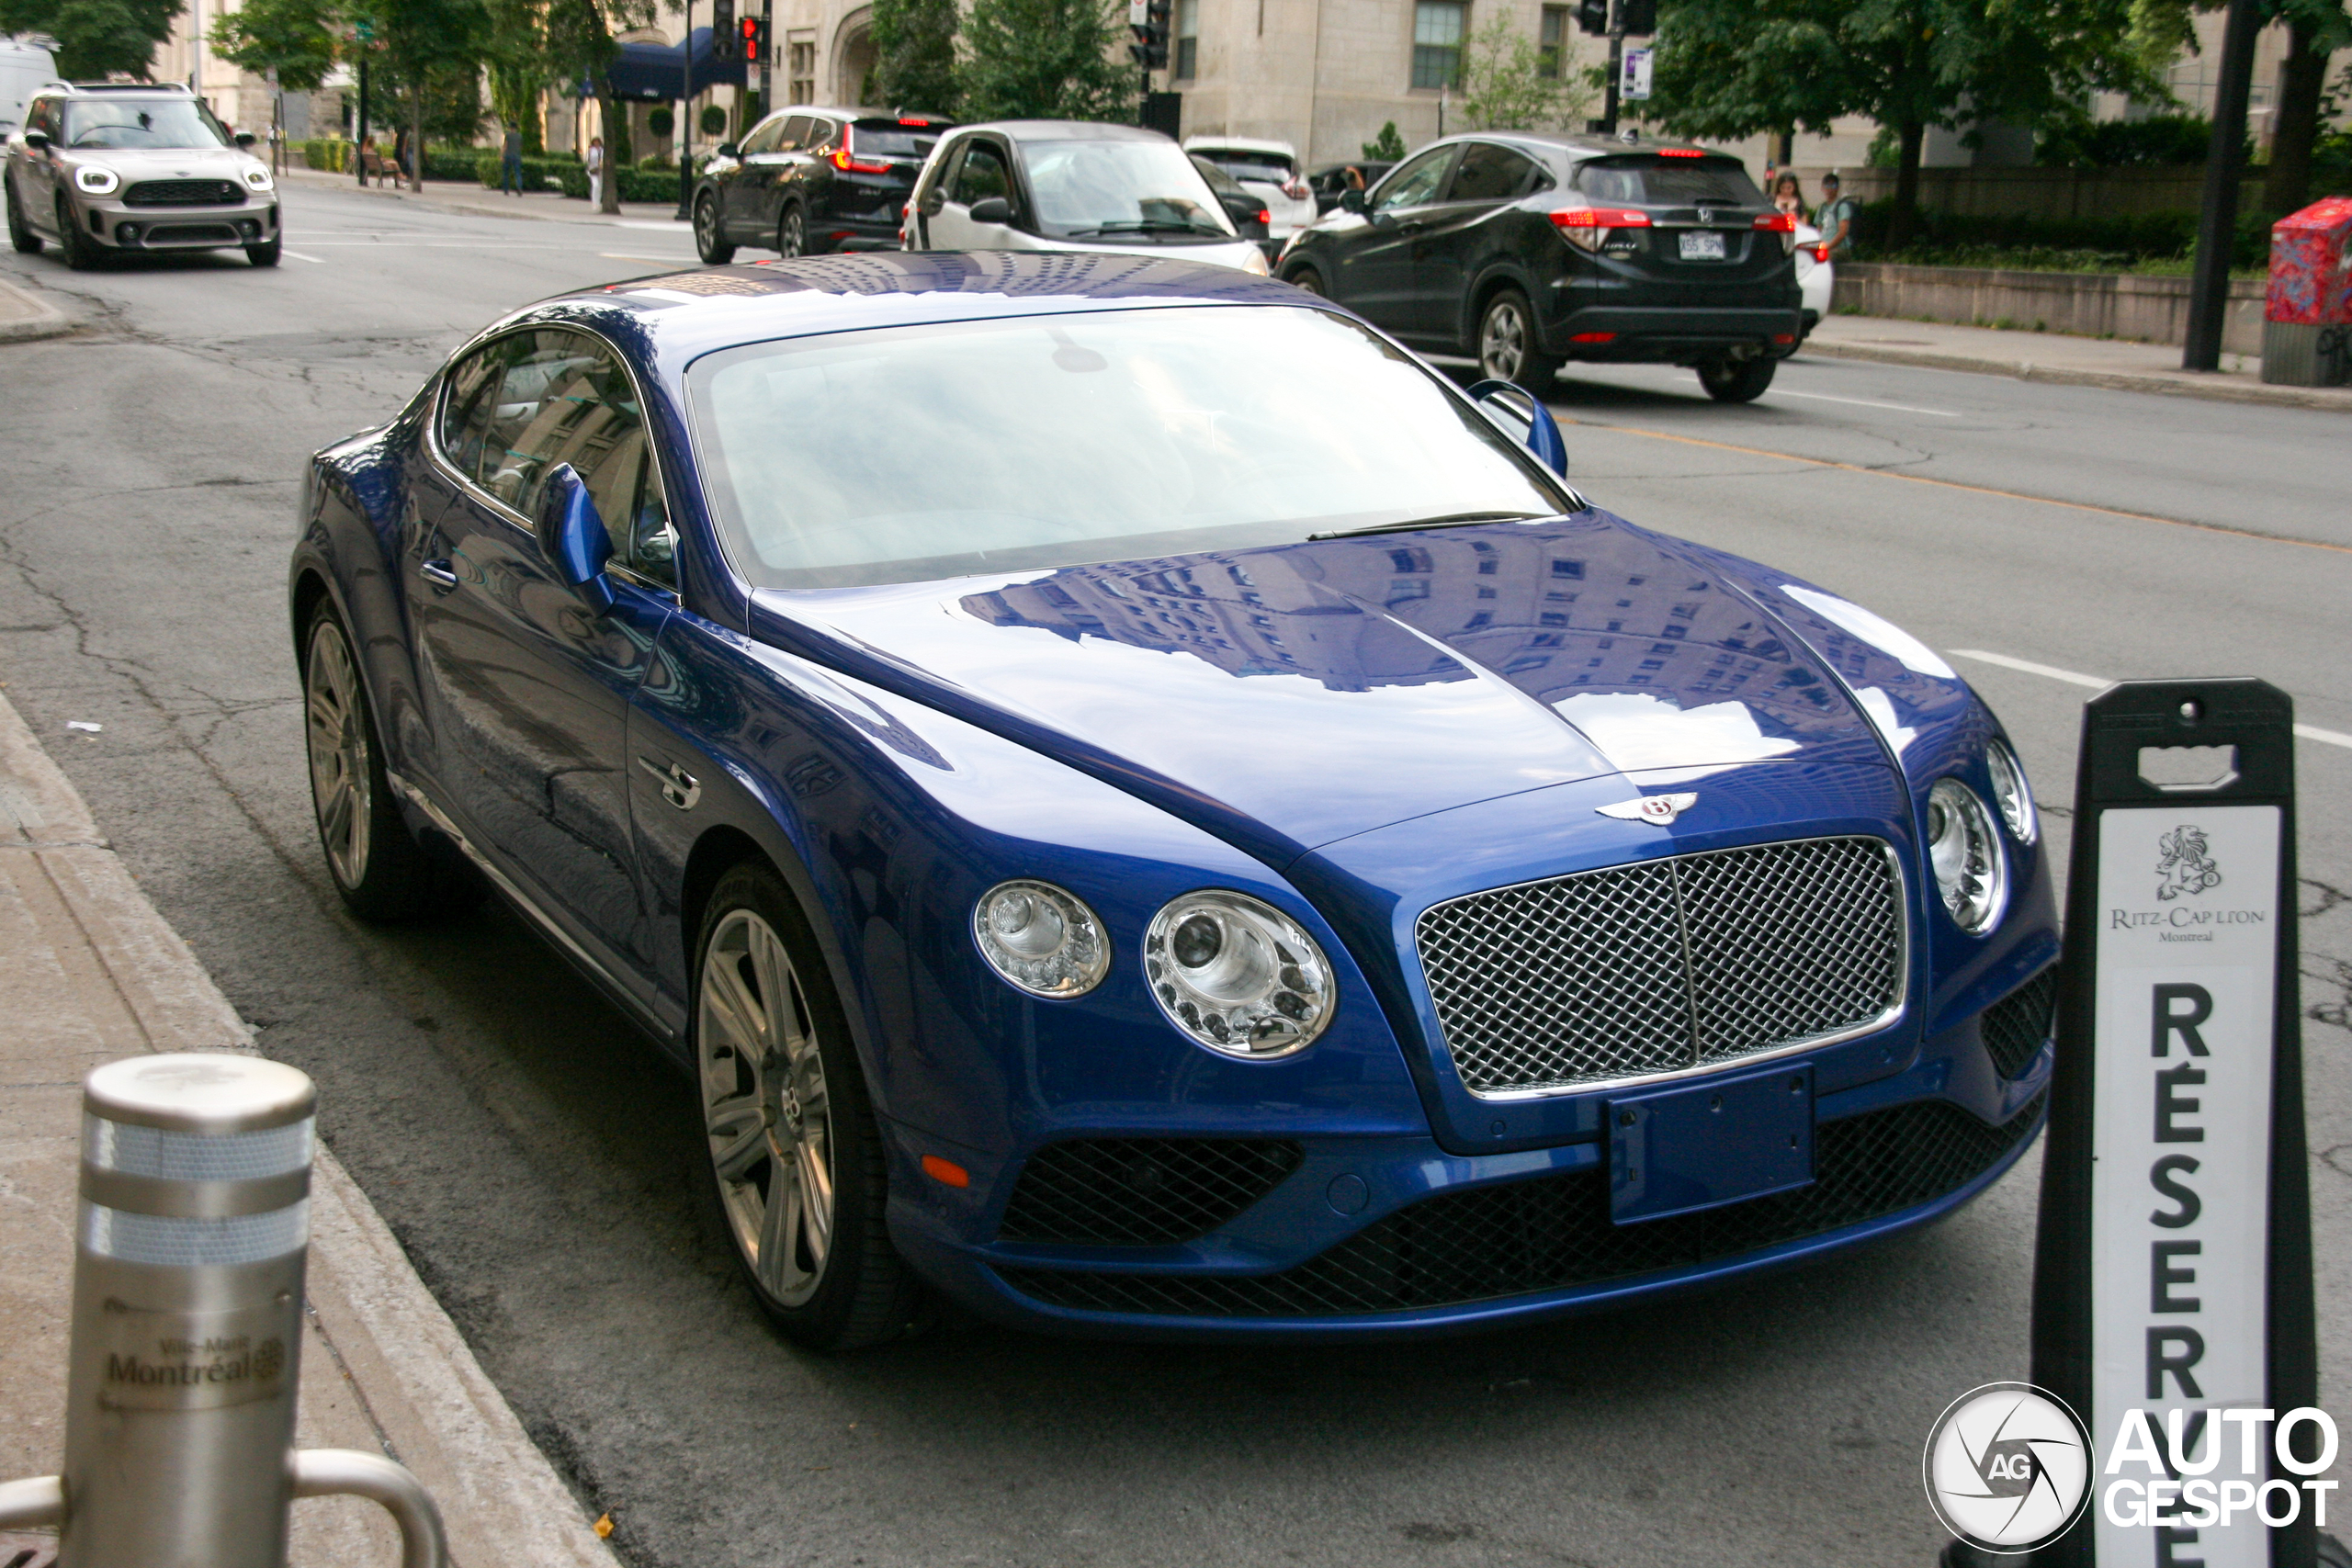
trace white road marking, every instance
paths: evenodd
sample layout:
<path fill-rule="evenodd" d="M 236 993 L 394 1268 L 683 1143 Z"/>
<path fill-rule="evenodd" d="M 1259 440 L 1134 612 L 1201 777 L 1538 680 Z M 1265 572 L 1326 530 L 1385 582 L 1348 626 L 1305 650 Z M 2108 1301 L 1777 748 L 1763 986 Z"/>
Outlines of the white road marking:
<path fill-rule="evenodd" d="M 684 228 L 683 220 L 613 220 L 606 225 L 628 229 L 662 231 L 679 233 Z"/>
<path fill-rule="evenodd" d="M 2114 682 L 2107 679 L 1984 650 L 1952 649 L 1946 650 L 1957 657 L 1988 663 L 2064 682 L 2095 689 L 2103 689 Z M 2301 739 L 2352 749 L 2352 734 L 2346 734 L 2297 722 L 2293 727 L 2294 735 Z"/>
<path fill-rule="evenodd" d="M 302 253 L 284 248 L 281 243 L 281 255 L 300 261 L 320 265 L 325 265 L 325 259 L 306 254 Z"/>
<path fill-rule="evenodd" d="M 681 257 L 627 253 L 598 253 L 599 256 L 605 259 L 625 259 L 684 265 L 694 265 L 697 259 L 692 256 Z"/>
<path fill-rule="evenodd" d="M 1795 398 L 1929 415 L 1939 417 L 1962 417 L 1957 412 L 1866 400 L 1862 400 L 1775 388 L 1768 396 Z"/>

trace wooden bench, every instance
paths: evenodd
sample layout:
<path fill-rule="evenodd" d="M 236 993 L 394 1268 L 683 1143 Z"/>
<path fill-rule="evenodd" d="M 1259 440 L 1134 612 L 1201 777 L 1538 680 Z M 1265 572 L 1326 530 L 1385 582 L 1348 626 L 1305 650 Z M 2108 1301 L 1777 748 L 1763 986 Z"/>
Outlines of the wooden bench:
<path fill-rule="evenodd" d="M 398 182 L 405 178 L 405 175 L 393 157 L 379 151 L 373 140 L 361 146 L 360 154 L 363 180 L 372 178 L 380 184 L 387 178 Z"/>

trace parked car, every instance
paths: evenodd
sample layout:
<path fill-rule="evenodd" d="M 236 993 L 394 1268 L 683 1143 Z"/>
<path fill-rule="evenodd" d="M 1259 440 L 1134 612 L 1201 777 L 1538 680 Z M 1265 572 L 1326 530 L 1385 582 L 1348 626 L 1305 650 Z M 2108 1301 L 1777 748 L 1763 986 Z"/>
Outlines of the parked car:
<path fill-rule="evenodd" d="M 1190 159 L 1210 189 L 1216 195 L 1233 226 L 1242 237 L 1266 245 L 1270 242 L 1269 213 L 1262 201 L 1210 161 L 1193 153 Z"/>
<path fill-rule="evenodd" d="M 691 209 L 697 251 L 705 263 L 724 264 L 743 245 L 771 249 L 786 257 L 850 249 L 896 249 L 903 208 L 924 160 L 952 121 L 921 114 L 879 114 L 797 105 L 768 115 L 737 143 L 721 143 L 700 175 Z"/>
<path fill-rule="evenodd" d="M 923 168 L 907 213 L 906 247 L 911 250 L 1136 251 L 1210 262 L 1265 276 L 1271 265 L 1261 247 L 1240 234 L 1193 163 L 1167 136 L 1136 128 L 1081 121 L 1015 120 L 960 127 L 940 141 Z"/>
<path fill-rule="evenodd" d="M 1185 150 L 1217 164 L 1266 204 L 1270 216 L 1270 234 L 1277 241 L 1284 240 L 1295 231 L 1313 222 L 1317 215 L 1314 194 L 1299 173 L 1299 163 L 1295 148 L 1288 141 L 1236 137 L 1196 135 L 1184 140 Z"/>
<path fill-rule="evenodd" d="M 2051 1069 L 2052 877 L 2024 778 L 1995 717 L 1936 653 L 1867 610 L 1781 571 L 1628 525 L 1571 490 L 1551 416 L 1510 388 L 1461 389 L 1344 310 L 1279 284 L 1161 254 L 977 251 L 786 261 L 598 285 L 515 311 L 465 344 L 390 421 L 315 455 L 288 576 L 317 821 L 334 886 L 363 919 L 432 919 L 462 856 L 689 1074 L 707 1129 L 712 1192 L 755 1299 L 803 1343 L 837 1348 L 901 1332 L 928 1285 L 1001 1320 L 1093 1334 L 1337 1338 L 1521 1322 L 1751 1274 L 1933 1221 L 1982 1192 L 2031 1141 Z M 861 440 L 801 440 L 812 414 Z"/>
<path fill-rule="evenodd" d="M 1794 267 L 1801 298 L 1801 340 L 1808 335 L 1830 311 L 1834 294 L 1834 265 L 1830 260 L 1819 229 L 1800 220 L 1795 228 Z"/>
<path fill-rule="evenodd" d="M 1393 161 L 1365 159 L 1328 165 L 1308 174 L 1306 182 L 1315 198 L 1318 217 L 1339 208 L 1343 192 L 1355 187 L 1349 179 L 1349 170 L 1355 170 L 1367 190 L 1396 165 Z"/>
<path fill-rule="evenodd" d="M 69 266 L 84 270 L 110 254 L 241 248 L 255 266 L 277 265 L 282 237 L 278 199 L 268 164 L 246 151 L 256 139 L 223 126 L 201 99 L 178 85 L 79 84 L 42 87 L 28 104 L 26 125 L 7 141 L 4 198 L 11 243 L 20 253 L 38 254 L 46 243 L 56 243 Z"/>
<path fill-rule="evenodd" d="M 1418 349 L 1477 356 L 1486 375 L 1543 392 L 1566 360 L 1668 363 L 1693 367 L 1712 398 L 1740 402 L 1759 396 L 1802 334 L 1793 259 L 1794 219 L 1771 208 L 1736 159 L 1690 147 L 1515 132 L 1450 137 L 1415 153 L 1363 197 L 1295 236 L 1278 264 L 1282 278 L 1349 305 Z"/>

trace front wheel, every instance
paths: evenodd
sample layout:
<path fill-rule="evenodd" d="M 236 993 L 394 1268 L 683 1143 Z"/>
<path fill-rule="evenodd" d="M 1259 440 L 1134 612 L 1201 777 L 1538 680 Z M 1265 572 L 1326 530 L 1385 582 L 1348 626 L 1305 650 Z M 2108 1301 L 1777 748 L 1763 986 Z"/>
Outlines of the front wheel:
<path fill-rule="evenodd" d="M 759 1305 L 786 1336 L 814 1350 L 842 1351 L 896 1337 L 917 1325 L 926 1298 L 891 1243 L 883 1219 L 888 1189 L 884 1147 L 842 1010 L 797 898 L 771 867 L 754 860 L 726 872 L 713 890 L 697 942 L 693 1029 L 714 1197 L 741 1267 Z"/>
<path fill-rule="evenodd" d="M 1755 357 L 1744 359 L 1725 358 L 1706 362 L 1696 368 L 1705 392 L 1714 400 L 1725 402 L 1745 402 L 1753 400 L 1770 388 L 1779 362 L 1773 358 Z"/>
<path fill-rule="evenodd" d="M 76 220 L 70 203 L 62 195 L 57 197 L 55 215 L 61 251 L 69 268 L 77 271 L 90 270 L 97 265 L 100 259 L 99 247 L 84 233 Z"/>
<path fill-rule="evenodd" d="M 262 243 L 245 246 L 244 250 L 251 265 L 256 267 L 275 267 L 279 264 L 281 250 L 281 239 L 273 239 Z"/>
<path fill-rule="evenodd" d="M 776 248 L 780 256 L 786 258 L 797 258 L 808 254 L 807 241 L 805 219 L 800 209 L 796 207 L 787 209 L 780 219 Z"/>
<path fill-rule="evenodd" d="M 720 231 L 718 204 L 714 196 L 707 191 L 696 201 L 693 210 L 693 230 L 699 257 L 707 265 L 725 265 L 732 260 L 736 247 L 724 240 Z"/>
<path fill-rule="evenodd" d="M 1513 383 L 1541 398 L 1550 392 L 1562 361 L 1542 351 L 1528 299 L 1515 288 L 1504 288 L 1489 299 L 1481 315 L 1477 336 L 1478 355 L 1484 377 Z"/>
<path fill-rule="evenodd" d="M 6 215 L 10 242 L 17 253 L 38 255 L 43 248 L 43 242 L 37 232 L 31 229 L 19 205 L 12 180 L 8 178 L 4 168 L 0 168 L 0 185 L 6 187 Z"/>

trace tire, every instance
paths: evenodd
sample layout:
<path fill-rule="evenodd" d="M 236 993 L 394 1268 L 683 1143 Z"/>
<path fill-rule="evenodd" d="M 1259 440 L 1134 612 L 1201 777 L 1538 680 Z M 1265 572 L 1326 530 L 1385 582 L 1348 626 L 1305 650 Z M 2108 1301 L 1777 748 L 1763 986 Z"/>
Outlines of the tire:
<path fill-rule="evenodd" d="M 797 258 L 809 254 L 807 243 L 805 219 L 798 207 L 787 207 L 779 219 L 776 248 L 780 256 L 786 258 Z"/>
<path fill-rule="evenodd" d="M 282 239 L 273 239 L 262 243 L 244 247 L 245 254 L 252 266 L 264 268 L 278 266 L 281 252 Z"/>
<path fill-rule="evenodd" d="M 1514 383 L 1540 398 L 1549 394 L 1563 361 L 1544 353 L 1537 337 L 1532 312 L 1526 297 L 1516 288 L 1505 288 L 1489 298 L 1480 314 L 1476 346 L 1484 377 Z"/>
<path fill-rule="evenodd" d="M 7 178 L 4 169 L 0 169 L 0 184 L 6 186 L 6 215 L 10 242 L 14 249 L 20 254 L 38 254 L 43 248 L 43 240 L 30 226 L 18 203 L 12 179 Z"/>
<path fill-rule="evenodd" d="M 713 890 L 697 935 L 691 1010 L 695 1079 L 706 1124 L 710 1199 L 755 1301 L 782 1334 L 810 1350 L 837 1353 L 887 1341 L 922 1325 L 929 1297 L 889 1241 L 885 1221 L 888 1180 L 885 1150 L 841 1007 L 797 897 L 765 862 L 747 860 L 722 874 Z"/>
<path fill-rule="evenodd" d="M 693 210 L 693 227 L 698 255 L 706 265 L 726 265 L 733 259 L 736 247 L 724 240 L 719 225 L 718 202 L 714 195 L 707 190 L 697 198 Z"/>
<path fill-rule="evenodd" d="M 1328 291 L 1318 272 L 1311 267 L 1301 267 L 1292 274 L 1284 280 L 1303 292 L 1318 297 L 1329 298 Z"/>
<path fill-rule="evenodd" d="M 356 917 L 373 923 L 403 920 L 462 909 L 479 898 L 481 886 L 462 868 L 422 846 L 408 829 L 386 775 L 370 705 L 345 626 L 329 602 L 322 602 L 305 632 L 303 664 L 305 739 L 316 824 L 330 875 L 343 902 Z"/>
<path fill-rule="evenodd" d="M 1753 400 L 1770 388 L 1779 361 L 1770 357 L 1755 357 L 1743 360 L 1717 359 L 1696 367 L 1702 386 L 1712 399 L 1723 402 L 1745 402 Z"/>
<path fill-rule="evenodd" d="M 100 251 L 83 231 L 74 218 L 70 203 L 61 194 L 56 200 L 56 220 L 62 254 L 70 270 L 89 271 L 99 264 Z"/>

